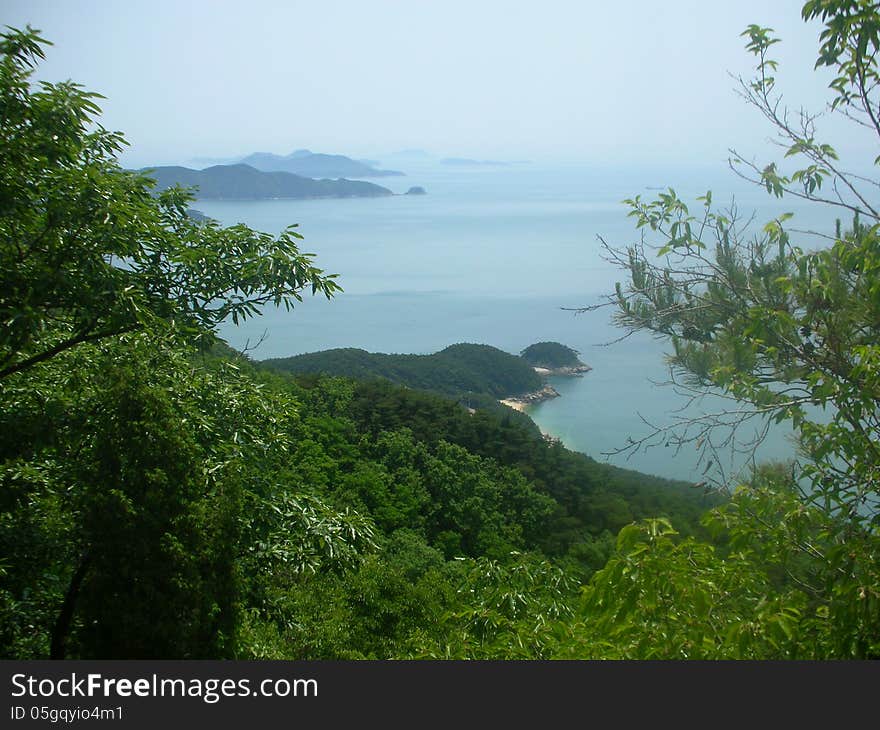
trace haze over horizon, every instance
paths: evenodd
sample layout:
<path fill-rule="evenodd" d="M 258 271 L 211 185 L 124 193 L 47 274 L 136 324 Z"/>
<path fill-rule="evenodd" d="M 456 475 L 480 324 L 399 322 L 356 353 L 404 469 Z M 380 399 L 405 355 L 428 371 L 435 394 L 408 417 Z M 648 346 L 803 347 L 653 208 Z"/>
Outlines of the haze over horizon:
<path fill-rule="evenodd" d="M 382 160 L 399 149 L 425 149 L 436 155 L 515 160 L 577 160 L 600 164 L 722 165 L 731 147 L 760 156 L 767 132 L 763 118 L 735 95 L 732 75 L 748 77 L 754 64 L 739 34 L 749 22 L 772 27 L 784 42 L 773 47 L 780 62 L 780 84 L 794 108 L 823 109 L 828 74 L 813 72 L 819 26 L 800 21 L 800 0 L 728 4 L 685 1 L 618 4 L 551 1 L 543 4 L 499 2 L 405 3 L 381 0 L 367 4 L 332 0 L 323 3 L 256 1 L 247 4 L 209 1 L 5 0 L 0 18 L 5 26 L 38 28 L 52 44 L 37 77 L 52 81 L 71 79 L 103 95 L 103 125 L 123 132 L 131 145 L 121 160 L 129 166 L 176 163 L 199 157 L 238 157 L 257 150 L 286 154 L 297 148 Z M 850 139 L 854 151 L 868 148 Z"/>

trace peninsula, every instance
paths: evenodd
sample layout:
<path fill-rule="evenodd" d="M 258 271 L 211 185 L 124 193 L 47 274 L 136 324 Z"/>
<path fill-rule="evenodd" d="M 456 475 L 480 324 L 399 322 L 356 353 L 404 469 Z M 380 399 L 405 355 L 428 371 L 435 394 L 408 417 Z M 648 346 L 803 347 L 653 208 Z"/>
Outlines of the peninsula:
<path fill-rule="evenodd" d="M 557 342 L 540 342 L 529 346 L 520 353 L 521 358 L 527 362 L 540 377 L 544 378 L 550 376 L 566 376 L 581 377 L 593 368 L 579 360 L 578 352 L 569 347 Z M 509 407 L 519 411 L 525 412 L 528 407 L 544 401 L 561 396 L 552 385 L 545 383 L 542 388 L 520 396 L 504 398 L 500 402 Z"/>
<path fill-rule="evenodd" d="M 497 408 L 499 403 L 520 412 L 542 401 L 559 397 L 559 393 L 545 380 L 548 375 L 579 375 L 590 370 L 589 366 L 581 362 L 576 351 L 555 342 L 542 342 L 530 346 L 518 356 L 487 345 L 462 343 L 450 346 L 439 352 L 427 355 L 371 353 L 361 349 L 343 348 L 261 361 L 261 366 L 297 374 L 321 374 L 350 377 L 362 380 L 385 379 L 411 388 L 433 392 L 454 398 L 468 407 Z"/>
<path fill-rule="evenodd" d="M 516 396 L 525 397 L 543 387 L 542 379 L 522 358 L 487 345 L 460 343 L 429 355 L 371 353 L 360 349 L 350 348 L 334 349 L 286 358 L 263 360 L 261 364 L 272 369 L 301 374 L 308 373 L 351 377 L 359 379 L 386 379 L 401 385 L 470 401 L 481 396 L 488 396 L 490 400 Z"/>

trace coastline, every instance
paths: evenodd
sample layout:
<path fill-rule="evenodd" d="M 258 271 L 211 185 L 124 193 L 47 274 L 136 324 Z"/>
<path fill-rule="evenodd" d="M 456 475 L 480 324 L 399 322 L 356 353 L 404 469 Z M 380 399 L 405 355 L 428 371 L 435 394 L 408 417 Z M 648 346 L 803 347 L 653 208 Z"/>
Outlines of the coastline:
<path fill-rule="evenodd" d="M 543 377 L 552 376 L 559 376 L 582 377 L 586 373 L 592 370 L 591 366 L 584 364 L 580 364 L 575 366 L 569 366 L 554 368 L 549 368 L 538 366 L 533 366 L 534 371 Z"/>
<path fill-rule="evenodd" d="M 500 403 L 517 411 L 528 414 L 528 408 L 545 401 L 560 397 L 560 393 L 549 384 L 545 382 L 544 386 L 539 390 L 517 396 L 500 399 Z M 592 370 L 591 366 L 581 363 L 577 365 L 555 368 L 549 368 L 538 366 L 533 366 L 534 371 L 544 379 L 551 376 L 574 377 L 582 377 L 586 373 Z M 561 439 L 546 432 L 538 426 L 544 439 L 550 442 L 562 443 Z"/>
<path fill-rule="evenodd" d="M 500 403 L 513 409 L 528 415 L 528 408 L 544 401 L 561 396 L 550 384 L 544 386 L 541 390 L 532 392 L 521 396 L 513 397 L 504 399 L 500 399 Z M 551 443 L 562 443 L 561 439 L 545 431 L 536 424 L 544 440 Z"/>
<path fill-rule="evenodd" d="M 551 385 L 546 383 L 541 389 L 522 395 L 500 399 L 500 403 L 521 412 L 526 412 L 527 407 L 554 398 L 561 396 Z M 591 366 L 582 363 L 575 366 L 569 366 L 554 368 L 550 368 L 538 366 L 533 366 L 533 370 L 543 378 L 552 376 L 575 377 L 582 377 L 586 373 L 592 370 Z"/>
<path fill-rule="evenodd" d="M 553 398 L 559 397 L 561 395 L 550 385 L 546 383 L 542 389 L 518 396 L 500 399 L 500 403 L 521 412 L 525 412 L 528 407 Z"/>

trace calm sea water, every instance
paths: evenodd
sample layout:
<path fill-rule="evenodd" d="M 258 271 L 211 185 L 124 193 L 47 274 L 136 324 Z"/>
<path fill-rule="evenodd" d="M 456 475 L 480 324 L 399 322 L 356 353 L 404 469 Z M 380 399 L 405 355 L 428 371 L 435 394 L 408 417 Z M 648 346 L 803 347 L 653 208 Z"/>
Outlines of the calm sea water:
<path fill-rule="evenodd" d="M 667 379 L 662 344 L 647 337 L 634 337 L 606 346 L 621 334 L 609 323 L 609 309 L 579 315 L 566 309 L 597 303 L 621 278 L 621 272 L 603 259 L 599 236 L 618 246 L 635 241 L 636 233 L 622 200 L 637 194 L 651 198 L 656 186 L 673 185 L 681 196 L 693 198 L 712 186 L 716 199 L 729 203 L 732 195 L 743 213 L 757 209 L 761 221 L 783 210 L 793 210 L 804 229 L 829 224 L 808 208 L 775 204 L 760 192 L 721 172 L 623 171 L 521 164 L 501 167 L 454 169 L 441 166 L 403 167 L 408 177 L 373 180 L 400 194 L 413 184 L 427 188 L 428 195 L 373 199 L 236 202 L 199 201 L 197 208 L 227 225 L 241 222 L 273 234 L 296 222 L 303 237 L 302 250 L 316 253 L 318 266 L 337 274 L 344 291 L 331 301 L 308 299 L 290 312 L 272 309 L 239 327 L 224 326 L 220 333 L 236 348 L 247 348 L 254 359 L 292 355 L 337 347 L 356 347 L 378 352 L 429 353 L 458 342 L 486 343 L 516 354 L 533 342 L 556 340 L 575 348 L 594 370 L 582 378 L 552 380 L 561 397 L 532 408 L 531 415 L 542 430 L 562 439 L 568 447 L 630 468 L 669 477 L 697 480 L 702 476 L 693 450 L 675 454 L 663 446 L 627 457 L 604 455 L 650 432 L 644 420 L 659 425 L 670 424 L 685 401 L 670 388 L 655 384 Z M 758 453 L 761 458 L 784 458 L 793 451 L 784 432 L 776 431 Z M 728 471 L 743 465 L 743 457 L 727 455 L 720 459 Z"/>

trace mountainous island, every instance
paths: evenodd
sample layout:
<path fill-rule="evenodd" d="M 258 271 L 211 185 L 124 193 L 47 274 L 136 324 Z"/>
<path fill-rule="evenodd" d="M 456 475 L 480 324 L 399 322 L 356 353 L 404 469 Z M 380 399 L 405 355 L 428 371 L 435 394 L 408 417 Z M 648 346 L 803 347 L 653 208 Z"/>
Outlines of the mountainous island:
<path fill-rule="evenodd" d="M 245 164 L 219 165 L 200 170 L 177 166 L 145 168 L 140 170 L 156 181 L 156 192 L 177 185 L 197 188 L 196 197 L 200 199 L 229 200 L 296 199 L 372 197 L 393 196 L 392 190 L 364 181 L 322 179 L 318 180 L 285 172 L 264 172 Z"/>
<path fill-rule="evenodd" d="M 343 155 L 316 153 L 302 149 L 283 156 L 264 152 L 256 152 L 240 160 L 240 164 L 245 164 L 265 172 L 285 172 L 312 178 L 353 178 L 403 176 L 405 173 L 399 171 L 378 169 L 364 161 L 355 160 Z"/>

